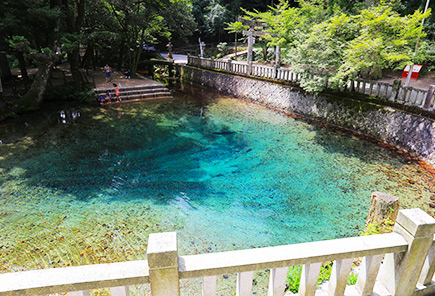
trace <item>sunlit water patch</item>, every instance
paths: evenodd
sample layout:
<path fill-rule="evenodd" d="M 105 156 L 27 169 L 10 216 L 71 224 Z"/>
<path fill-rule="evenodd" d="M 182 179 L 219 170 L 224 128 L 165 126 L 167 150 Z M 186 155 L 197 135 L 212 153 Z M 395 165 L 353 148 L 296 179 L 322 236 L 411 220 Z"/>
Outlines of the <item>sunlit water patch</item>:
<path fill-rule="evenodd" d="M 399 196 L 402 207 L 418 207 L 429 210 L 427 205 L 434 191 L 432 177 L 417 166 L 369 142 L 293 119 L 255 104 L 196 89 L 194 95 L 176 94 L 175 100 L 106 108 L 87 107 L 49 112 L 39 117 L 31 116 L 3 124 L 0 133 L 0 185 L 0 266 L 6 271 L 129 260 L 145 259 L 148 233 L 178 231 L 180 254 L 188 254 L 287 244 L 359 235 L 364 226 L 372 191 L 381 191 Z"/>

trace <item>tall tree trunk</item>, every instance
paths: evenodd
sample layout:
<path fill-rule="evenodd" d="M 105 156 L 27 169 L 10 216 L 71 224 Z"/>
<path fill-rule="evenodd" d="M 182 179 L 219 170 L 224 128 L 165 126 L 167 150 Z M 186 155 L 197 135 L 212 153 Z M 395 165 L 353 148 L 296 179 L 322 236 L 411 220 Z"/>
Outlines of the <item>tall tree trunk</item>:
<path fill-rule="evenodd" d="M 16 50 L 15 55 L 18 61 L 20 70 L 23 80 L 29 80 L 27 69 L 27 66 L 23 53 L 19 51 L 17 51 Z"/>
<path fill-rule="evenodd" d="M 76 89 L 80 89 L 82 86 L 84 82 L 83 76 L 80 70 L 80 60 L 79 49 L 78 47 L 69 52 L 68 55 L 68 59 L 70 63 L 70 69 L 72 76 L 74 85 Z"/>
<path fill-rule="evenodd" d="M 37 109 L 43 101 L 43 97 L 47 86 L 52 69 L 54 65 L 54 59 L 50 59 L 50 60 L 43 64 L 38 65 L 38 71 L 29 91 L 24 95 L 19 100 L 18 104 L 20 111 L 28 111 Z"/>
<path fill-rule="evenodd" d="M 134 77 L 136 77 L 136 73 L 140 59 L 141 53 L 141 47 L 139 46 L 140 47 L 136 47 L 135 52 L 133 63 L 131 69 L 131 75 Z"/>
<path fill-rule="evenodd" d="M 125 40 L 124 40 L 120 43 L 118 59 L 116 67 L 117 67 L 117 69 L 121 71 L 124 63 L 125 57 Z"/>
<path fill-rule="evenodd" d="M 88 45 L 90 46 L 87 46 L 84 56 L 80 65 L 81 68 L 86 68 L 86 69 L 90 68 L 90 66 L 92 62 L 93 54 L 94 50 L 94 46 L 92 45 Z"/>
<path fill-rule="evenodd" d="M 85 8 L 86 0 L 78 0 L 74 1 L 68 0 L 63 0 L 63 6 L 66 17 L 67 28 L 69 33 L 74 34 L 80 34 L 82 24 L 84 20 Z M 80 53 L 79 46 L 77 43 L 68 53 L 68 59 L 70 63 L 70 68 L 73 79 L 74 86 L 77 88 L 81 88 L 84 82 L 83 76 L 80 70 Z M 78 40 L 71 40 L 74 41 L 78 43 Z"/>

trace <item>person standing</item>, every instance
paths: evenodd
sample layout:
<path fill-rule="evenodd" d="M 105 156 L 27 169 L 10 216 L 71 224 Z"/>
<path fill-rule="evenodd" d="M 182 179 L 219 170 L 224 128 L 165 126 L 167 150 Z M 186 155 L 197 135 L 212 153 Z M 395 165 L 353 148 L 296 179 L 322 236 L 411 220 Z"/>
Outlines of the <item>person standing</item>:
<path fill-rule="evenodd" d="M 104 67 L 104 68 L 106 75 L 106 82 L 107 84 L 110 80 L 111 82 L 111 69 L 108 65 L 107 63 Z"/>
<path fill-rule="evenodd" d="M 113 85 L 115 89 L 116 101 L 119 102 L 121 101 L 120 97 L 120 93 L 118 85 L 114 83 Z"/>

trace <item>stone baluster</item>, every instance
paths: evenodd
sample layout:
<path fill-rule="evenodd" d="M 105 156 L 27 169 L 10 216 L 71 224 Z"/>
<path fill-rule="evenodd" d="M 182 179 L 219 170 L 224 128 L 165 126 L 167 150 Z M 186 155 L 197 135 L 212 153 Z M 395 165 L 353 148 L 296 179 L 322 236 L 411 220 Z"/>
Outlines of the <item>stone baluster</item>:
<path fill-rule="evenodd" d="M 248 271 L 250 272 L 245 272 L 237 273 L 237 281 L 236 296 L 247 296 L 252 295 L 252 289 L 253 271 Z"/>
<path fill-rule="evenodd" d="M 344 293 L 353 261 L 352 257 L 351 259 L 347 259 L 339 260 L 334 261 L 331 273 L 328 289 L 328 296 L 340 296 L 344 295 Z"/>
<path fill-rule="evenodd" d="M 375 97 L 380 98 L 380 93 L 382 85 L 381 83 L 376 83 L 376 92 Z"/>
<path fill-rule="evenodd" d="M 287 275 L 288 270 L 288 266 L 283 268 L 279 268 L 271 269 L 270 274 L 269 283 L 268 296 L 283 296 L 285 291 L 285 283 Z"/>
<path fill-rule="evenodd" d="M 372 295 L 374 287 L 379 270 L 383 257 L 383 255 L 376 255 L 372 256 L 368 256 L 364 257 L 361 263 L 360 268 L 360 273 L 359 273 L 356 285 L 356 289 L 360 292 L 362 296 Z"/>
<path fill-rule="evenodd" d="M 299 288 L 298 295 L 303 296 L 314 296 L 316 292 L 317 287 L 317 283 L 319 276 L 321 265 L 321 263 L 315 263 L 313 264 L 307 264 L 303 266 L 301 276 L 300 284 Z"/>
<path fill-rule="evenodd" d="M 177 237 L 175 232 L 168 232 L 164 233 L 153 233 L 149 235 L 147 254 L 151 292 L 153 296 L 165 296 L 170 295 L 175 296 L 179 296 L 178 256 L 177 241 Z"/>
<path fill-rule="evenodd" d="M 392 253 L 386 254 L 379 273 L 378 279 L 389 291 L 393 295 L 412 295 L 415 289 L 425 261 L 429 252 L 429 250 L 433 243 L 433 238 L 435 231 L 435 220 L 420 209 L 406 209 L 400 211 L 393 231 L 403 236 L 408 243 L 408 248 L 406 252 L 396 254 Z"/>
<path fill-rule="evenodd" d="M 202 277 L 202 296 L 215 296 L 216 294 L 216 276 L 209 276 L 205 277 Z"/>

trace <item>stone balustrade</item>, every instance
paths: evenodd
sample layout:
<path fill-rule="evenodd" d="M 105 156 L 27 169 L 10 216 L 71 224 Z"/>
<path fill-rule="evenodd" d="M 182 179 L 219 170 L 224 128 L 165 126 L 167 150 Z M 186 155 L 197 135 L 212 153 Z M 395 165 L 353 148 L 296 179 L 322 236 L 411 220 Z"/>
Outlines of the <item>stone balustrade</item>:
<path fill-rule="evenodd" d="M 400 83 L 391 84 L 380 82 L 360 79 L 356 79 L 346 83 L 340 81 L 340 91 L 357 93 L 400 104 L 418 107 L 427 110 L 433 111 L 435 107 L 435 101 L 434 92 L 435 86 L 431 86 L 428 90 L 423 90 L 410 87 L 401 86 Z M 206 68 L 223 70 L 239 74 L 267 78 L 281 81 L 298 83 L 301 79 L 302 75 L 307 75 L 313 78 L 321 75 L 295 73 L 288 69 L 283 69 L 278 67 L 274 67 L 258 65 L 252 65 L 250 69 L 246 63 L 240 63 L 229 60 L 225 61 L 198 57 L 194 56 L 188 56 L 188 65 Z M 322 76 L 325 80 L 325 87 L 330 89 L 331 85 L 326 76 Z"/>
<path fill-rule="evenodd" d="M 216 275 L 237 273 L 236 295 L 252 295 L 253 271 L 270 269 L 268 296 L 281 296 L 285 294 L 285 282 L 289 266 L 302 265 L 302 273 L 298 295 L 404 295 L 432 295 L 435 291 L 435 284 L 432 280 L 435 269 L 435 245 L 434 240 L 435 220 L 420 209 L 400 210 L 392 233 L 263 248 L 184 256 L 178 254 L 176 232 L 150 234 L 148 243 L 147 260 L 52 269 L 0 274 L 0 296 L 13 295 L 41 295 L 53 293 L 66 292 L 70 295 L 89 295 L 89 289 L 110 288 L 111 295 L 130 295 L 129 286 L 150 283 L 152 296 L 180 295 L 179 280 L 189 278 L 202 278 L 202 295 L 216 295 Z M 333 261 L 331 277 L 325 290 L 318 289 L 317 284 L 321 263 L 326 261 Z M 354 258 L 363 258 L 356 285 L 347 287 L 348 278 Z"/>

